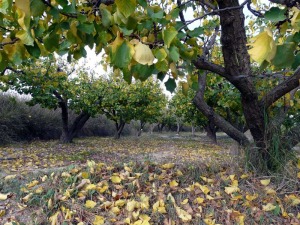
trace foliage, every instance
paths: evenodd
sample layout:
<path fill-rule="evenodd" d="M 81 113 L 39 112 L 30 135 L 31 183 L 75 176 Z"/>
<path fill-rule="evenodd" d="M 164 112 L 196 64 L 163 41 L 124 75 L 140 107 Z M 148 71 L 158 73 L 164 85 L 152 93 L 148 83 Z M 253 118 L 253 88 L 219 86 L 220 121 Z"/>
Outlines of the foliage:
<path fill-rule="evenodd" d="M 129 85 L 126 81 L 117 77 L 110 79 L 108 79 L 98 85 L 101 86 L 101 92 L 98 92 L 100 104 L 101 104 L 100 109 L 109 119 L 115 121 L 117 129 L 117 137 L 120 135 L 126 123 L 128 123 L 132 120 L 138 120 L 143 124 L 142 129 L 145 123 L 154 123 L 161 114 L 162 113 L 162 109 L 166 103 L 166 98 L 162 92 L 158 82 L 150 79 L 144 82 L 137 81 Z"/>

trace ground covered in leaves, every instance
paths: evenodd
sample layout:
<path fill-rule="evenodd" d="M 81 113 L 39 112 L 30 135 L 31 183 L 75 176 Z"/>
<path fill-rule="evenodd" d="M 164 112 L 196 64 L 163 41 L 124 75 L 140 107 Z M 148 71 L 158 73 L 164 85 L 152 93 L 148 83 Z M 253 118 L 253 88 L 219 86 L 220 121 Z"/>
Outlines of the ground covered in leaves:
<path fill-rule="evenodd" d="M 140 225 L 155 224 L 159 225 L 192 224 L 300 224 L 300 161 L 296 162 L 292 170 L 287 170 L 284 175 L 269 176 L 265 177 L 246 171 L 238 159 L 242 155 L 229 142 L 223 141 L 219 146 L 211 144 L 201 137 L 196 138 L 161 136 L 149 136 L 141 138 L 130 137 L 117 140 L 110 138 L 89 138 L 76 140 L 75 144 L 63 145 L 53 142 L 37 142 L 0 148 L 1 165 L 0 170 L 0 223 L 5 225 L 14 224 L 91 224 L 95 225 L 106 224 L 127 224 Z"/>

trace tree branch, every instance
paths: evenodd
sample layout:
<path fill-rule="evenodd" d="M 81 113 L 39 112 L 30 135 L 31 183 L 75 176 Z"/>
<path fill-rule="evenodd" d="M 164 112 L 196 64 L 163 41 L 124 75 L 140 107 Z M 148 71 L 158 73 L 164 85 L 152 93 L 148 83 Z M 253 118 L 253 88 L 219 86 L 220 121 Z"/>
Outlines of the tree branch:
<path fill-rule="evenodd" d="M 266 94 L 262 100 L 262 103 L 265 108 L 267 108 L 275 102 L 280 98 L 294 89 L 300 86 L 300 65 L 296 70 L 292 76 L 291 76 L 286 80 L 282 82 Z"/>
<path fill-rule="evenodd" d="M 0 43 L 0 48 L 4 47 L 3 46 L 16 43 L 16 42 L 21 39 L 18 38 L 13 39 L 12 41 Z"/>
<path fill-rule="evenodd" d="M 250 0 L 248 0 L 244 1 L 241 5 L 237 6 L 229 7 L 221 9 L 210 11 L 212 12 L 207 13 L 204 15 L 200 17 L 198 17 L 194 19 L 187 22 L 186 23 L 186 24 L 182 26 L 177 30 L 179 31 L 183 29 L 189 25 L 196 21 L 204 18 L 211 15 L 216 15 L 220 12 L 224 11 L 240 9 L 244 7 Z"/>
<path fill-rule="evenodd" d="M 209 62 L 205 59 L 203 57 L 199 57 L 197 60 L 193 61 L 193 63 L 197 69 L 206 70 L 217 74 L 227 79 L 230 77 L 226 74 L 225 69 L 225 68 L 219 65 Z"/>

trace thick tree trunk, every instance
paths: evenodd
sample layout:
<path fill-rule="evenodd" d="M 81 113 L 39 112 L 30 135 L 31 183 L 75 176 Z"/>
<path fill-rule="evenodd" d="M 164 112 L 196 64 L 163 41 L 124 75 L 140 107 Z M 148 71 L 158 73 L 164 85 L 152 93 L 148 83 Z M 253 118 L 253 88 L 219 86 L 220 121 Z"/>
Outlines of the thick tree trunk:
<path fill-rule="evenodd" d="M 207 135 L 207 136 L 213 143 L 217 144 L 217 138 L 216 134 L 217 128 L 214 123 L 213 121 L 209 120 L 208 123 L 205 128 Z"/>
<path fill-rule="evenodd" d="M 69 129 L 69 127 L 63 127 L 62 134 L 60 138 L 60 142 L 63 143 L 70 143 L 72 142 L 74 138 L 83 127 L 90 117 L 91 116 L 87 113 L 83 112 L 81 114 L 77 116 L 72 125 Z M 66 123 L 66 121 L 63 122 Z"/>
<path fill-rule="evenodd" d="M 121 135 L 122 132 L 125 126 L 125 122 L 122 121 L 118 122 L 120 123 L 116 122 L 116 132 L 114 138 L 116 139 L 120 139 Z"/>
<path fill-rule="evenodd" d="M 232 10 L 228 9 L 220 12 L 220 21 L 222 29 L 221 36 L 222 50 L 224 59 L 225 71 L 230 76 L 230 81 L 241 93 L 242 104 L 243 110 L 247 125 L 249 128 L 256 144 L 256 145 L 260 150 L 265 161 L 268 161 L 269 155 L 267 152 L 264 138 L 265 138 L 264 110 L 260 106 L 256 89 L 252 81 L 251 76 L 250 58 L 247 49 L 247 41 L 244 23 L 244 19 L 243 8 Z M 220 9 L 240 6 L 238 0 L 219 0 L 218 3 Z"/>

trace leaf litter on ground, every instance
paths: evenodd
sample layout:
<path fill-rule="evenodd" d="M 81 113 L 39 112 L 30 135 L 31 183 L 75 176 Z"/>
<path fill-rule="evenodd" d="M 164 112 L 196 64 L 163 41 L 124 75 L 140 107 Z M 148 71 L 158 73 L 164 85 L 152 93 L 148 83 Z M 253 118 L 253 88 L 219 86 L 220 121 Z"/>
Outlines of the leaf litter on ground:
<path fill-rule="evenodd" d="M 4 171 L 0 187 L 0 222 L 5 225 L 16 224 L 106 224 L 131 224 L 135 225 L 160 224 L 168 225 L 189 224 L 300 224 L 300 200 L 299 191 L 300 183 L 297 174 L 300 170 L 300 161 L 294 179 L 290 178 L 277 182 L 275 177 L 259 177 L 238 167 L 234 168 L 230 165 L 236 161 L 226 148 L 193 140 L 172 140 L 159 138 L 125 139 L 118 141 L 108 138 L 88 138 L 77 140 L 76 144 L 66 145 L 59 145 L 52 142 L 39 142 L 23 145 L 21 153 L 17 154 L 11 145 L 1 149 L 1 154 L 19 159 L 10 160 L 11 167 L 5 164 L 0 165 Z M 46 157 L 48 166 L 53 169 L 45 170 L 42 162 Z M 32 161 L 21 161 L 21 156 L 31 157 Z M 165 152 L 170 154 L 162 154 L 162 158 L 155 161 L 160 152 Z M 54 169 L 62 166 L 68 166 L 58 170 Z M 11 166 L 16 162 L 18 166 Z M 88 160 L 83 163 L 84 157 Z M 34 169 L 39 172 L 33 173 Z"/>

